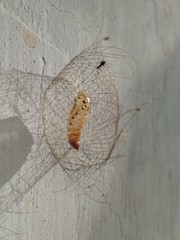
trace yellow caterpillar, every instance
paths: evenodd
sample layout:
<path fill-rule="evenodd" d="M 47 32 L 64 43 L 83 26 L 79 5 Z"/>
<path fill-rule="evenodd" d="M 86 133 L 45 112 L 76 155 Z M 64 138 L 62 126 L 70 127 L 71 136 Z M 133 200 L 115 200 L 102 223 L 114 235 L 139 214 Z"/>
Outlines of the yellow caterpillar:
<path fill-rule="evenodd" d="M 78 150 L 80 146 L 80 139 L 81 131 L 87 121 L 89 113 L 90 107 L 90 99 L 84 91 L 80 91 L 77 96 L 74 100 L 75 101 L 74 103 L 71 111 L 68 118 L 67 133 L 68 141 L 71 146 L 75 149 Z"/>

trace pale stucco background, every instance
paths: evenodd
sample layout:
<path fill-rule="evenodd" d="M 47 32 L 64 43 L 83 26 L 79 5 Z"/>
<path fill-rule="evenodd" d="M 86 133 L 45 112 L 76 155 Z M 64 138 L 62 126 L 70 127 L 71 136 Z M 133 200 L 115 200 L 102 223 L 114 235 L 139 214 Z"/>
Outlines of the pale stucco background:
<path fill-rule="evenodd" d="M 30 240 L 51 239 L 116 240 L 120 239 L 125 240 L 180 240 L 180 172 L 180 157 L 179 153 L 180 139 L 179 121 L 180 117 L 179 105 L 180 97 L 180 33 L 179 22 L 180 2 L 176 0 L 168 1 L 159 0 L 142 1 L 144 0 L 69 1 L 48 0 L 43 1 L 11 0 L 0 1 L 0 67 L 5 72 L 11 68 L 42 75 L 55 76 L 71 58 L 95 39 L 102 28 L 101 36 L 110 36 L 110 43 L 128 51 L 134 57 L 137 67 L 137 75 L 133 82 L 133 98 L 140 104 L 153 100 L 128 130 L 128 156 L 117 160 L 107 166 L 102 188 L 110 203 L 104 203 L 80 194 L 74 190 L 58 191 L 61 180 L 62 171 L 58 164 L 53 168 L 54 163 L 51 164 L 48 170 L 40 169 L 36 173 L 37 180 L 33 179 L 34 173 L 29 175 L 24 170 L 28 170 L 29 165 L 28 158 L 33 146 L 33 137 L 26 125 L 2 100 L 0 126 L 0 239 L 17 239 Z M 19 176 L 24 176 L 24 183 L 18 183 Z M 0 98 L 4 99 L 4 91 L 0 90 Z M 119 90 L 126 89 L 126 80 Z M 132 96 L 127 94 L 127 99 L 122 100 L 128 102 Z M 44 63 L 43 58 L 47 62 L 44 69 Z M 25 183 L 28 179 L 29 183 Z"/>

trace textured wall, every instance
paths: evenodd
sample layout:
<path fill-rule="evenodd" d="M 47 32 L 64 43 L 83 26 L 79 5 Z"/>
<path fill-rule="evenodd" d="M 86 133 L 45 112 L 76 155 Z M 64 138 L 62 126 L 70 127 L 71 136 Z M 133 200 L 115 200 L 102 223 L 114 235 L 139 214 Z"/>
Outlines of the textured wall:
<path fill-rule="evenodd" d="M 65 1 L 51 0 L 47 1 L 1 0 L 0 7 L 0 66 L 2 70 L 0 78 L 0 100 L 1 104 L 0 115 L 0 239 L 72 239 L 103 240 L 108 239 L 115 240 L 119 239 L 126 240 L 178 240 L 180 236 L 179 228 L 180 222 L 180 173 L 180 159 L 179 154 L 180 136 L 179 125 L 180 113 L 179 108 L 180 90 L 179 69 L 180 55 L 180 35 L 179 20 L 180 4 L 178 0 L 167 1 L 157 0 L 145 1 L 141 0 L 99 1 Z M 28 107 L 32 91 L 30 83 L 37 80 L 41 83 L 42 75 L 55 76 L 71 58 L 95 39 L 102 27 L 101 36 L 110 36 L 110 43 L 128 51 L 135 59 L 137 66 L 137 77 L 129 83 L 130 78 L 117 83 L 121 94 L 126 91 L 125 98 L 121 97 L 124 105 L 131 103 L 136 106 L 152 100 L 127 130 L 128 140 L 118 147 L 118 151 L 123 154 L 123 146 L 128 155 L 122 158 L 118 158 L 101 171 L 99 178 L 94 179 L 95 193 L 92 198 L 76 188 L 72 188 L 60 191 L 64 174 L 59 166 L 49 157 L 47 149 L 42 145 L 38 147 L 36 141 L 38 125 L 37 109 L 40 84 L 33 86 L 37 93 L 33 95 L 35 100 L 33 108 L 29 107 L 32 112 L 33 120 L 29 119 Z M 20 108 L 28 112 L 24 119 L 18 118 L 18 110 L 11 104 L 5 101 L 7 94 L 12 102 L 16 102 L 18 93 L 27 99 L 26 104 L 22 101 L 18 103 Z M 23 80 L 24 88 L 17 93 L 7 91 L 15 89 L 9 85 L 9 79 L 17 79 L 20 76 Z M 10 67 L 39 75 L 26 75 L 16 72 L 9 72 Z"/>

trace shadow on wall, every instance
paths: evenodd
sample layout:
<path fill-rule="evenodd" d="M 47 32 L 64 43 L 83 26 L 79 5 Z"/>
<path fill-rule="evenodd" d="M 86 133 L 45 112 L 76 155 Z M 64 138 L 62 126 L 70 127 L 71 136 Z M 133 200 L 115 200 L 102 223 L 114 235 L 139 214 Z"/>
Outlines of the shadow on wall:
<path fill-rule="evenodd" d="M 33 139 L 27 127 L 23 124 L 22 120 L 18 117 L 11 117 L 4 119 L 0 120 L 0 188 L 8 181 L 10 180 L 13 175 L 17 173 L 26 160 L 27 157 L 31 150 L 31 148 L 33 144 Z"/>

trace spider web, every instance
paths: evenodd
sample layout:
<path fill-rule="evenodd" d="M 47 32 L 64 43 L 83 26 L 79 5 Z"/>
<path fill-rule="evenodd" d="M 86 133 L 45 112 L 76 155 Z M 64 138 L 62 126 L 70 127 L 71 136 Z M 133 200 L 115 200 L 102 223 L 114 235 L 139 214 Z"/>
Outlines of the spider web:
<path fill-rule="evenodd" d="M 112 153 L 122 135 L 122 129 L 119 125 L 123 110 L 120 104 L 118 95 L 111 67 L 119 65 L 121 78 L 129 78 L 133 76 L 135 71 L 135 65 L 131 56 L 123 50 L 113 47 L 102 46 L 104 40 L 96 41 L 89 47 L 84 50 L 67 64 L 57 77 L 53 78 L 14 70 L 4 72 L 1 69 L 0 82 L 0 101 L 3 107 L 0 111 L 1 120 L 14 116 L 18 117 L 27 128 L 33 139 L 33 144 L 25 162 L 14 176 L 1 188 L 0 199 L 1 213 L 8 212 L 13 204 L 19 202 L 28 191 L 51 169 L 58 163 L 62 168 L 62 178 L 64 180 L 59 187 L 58 191 L 71 187 L 79 186 L 83 190 L 85 194 L 93 198 L 98 189 L 100 194 L 104 199 L 104 194 L 100 186 L 97 185 L 99 177 L 104 180 L 102 173 L 102 169 L 112 157 Z M 91 101 L 90 115 L 82 134 L 81 141 L 81 146 L 79 151 L 74 150 L 67 142 L 67 119 L 75 97 L 76 97 L 79 90 L 86 91 Z M 132 67 L 128 70 L 123 67 L 129 65 Z M 105 60 L 105 64 L 100 65 Z"/>

